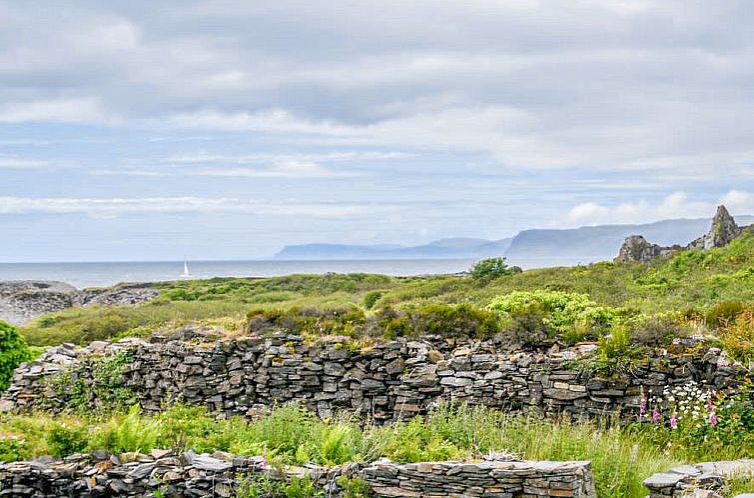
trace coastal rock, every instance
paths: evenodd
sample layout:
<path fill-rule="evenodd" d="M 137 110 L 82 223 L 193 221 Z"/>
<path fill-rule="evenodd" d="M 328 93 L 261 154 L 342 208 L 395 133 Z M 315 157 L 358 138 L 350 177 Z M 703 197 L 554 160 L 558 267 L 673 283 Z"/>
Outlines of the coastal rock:
<path fill-rule="evenodd" d="M 679 246 L 671 247 L 664 247 L 648 242 L 642 235 L 633 235 L 626 238 L 619 251 L 618 255 L 615 259 L 616 262 L 623 262 L 632 261 L 646 263 L 658 257 L 667 257 L 673 254 L 678 250 L 683 249 Z"/>
<path fill-rule="evenodd" d="M 143 303 L 153 299 L 158 295 L 158 291 L 150 284 L 121 284 L 111 287 L 80 290 L 66 283 L 54 281 L 5 281 L 0 283 L 0 320 L 15 325 L 23 325 L 44 314 L 59 311 L 76 306 L 91 306 L 95 305 L 110 306 L 134 305 Z"/>
<path fill-rule="evenodd" d="M 669 246 L 662 246 L 648 242 L 642 235 L 632 235 L 626 238 L 619 250 L 618 256 L 613 260 L 617 262 L 638 262 L 646 264 L 656 258 L 662 258 L 671 256 L 680 250 L 689 249 L 696 249 L 705 250 L 725 246 L 745 232 L 754 232 L 754 225 L 747 227 L 739 227 L 724 205 L 720 205 L 717 209 L 709 231 L 704 235 L 696 239 L 684 247 L 679 245 Z"/>
<path fill-rule="evenodd" d="M 706 250 L 718 247 L 724 247 L 737 237 L 742 233 L 742 228 L 737 225 L 734 219 L 723 205 L 718 207 L 710 229 L 708 233 L 690 243 L 688 247 Z"/>

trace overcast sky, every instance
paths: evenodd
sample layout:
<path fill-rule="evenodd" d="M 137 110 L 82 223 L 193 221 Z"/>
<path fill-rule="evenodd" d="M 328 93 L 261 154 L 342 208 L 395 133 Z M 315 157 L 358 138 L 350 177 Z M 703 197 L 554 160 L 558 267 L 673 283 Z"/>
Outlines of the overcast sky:
<path fill-rule="evenodd" d="M 525 228 L 645 222 L 668 218 L 711 216 L 717 203 L 725 202 L 734 214 L 754 214 L 754 9 L 748 1 L 407 0 L 313 1 L 0 1 L 0 261 L 56 261 L 250 258 L 269 256 L 285 244 L 311 242 L 417 244 L 448 236 L 503 238 Z"/>

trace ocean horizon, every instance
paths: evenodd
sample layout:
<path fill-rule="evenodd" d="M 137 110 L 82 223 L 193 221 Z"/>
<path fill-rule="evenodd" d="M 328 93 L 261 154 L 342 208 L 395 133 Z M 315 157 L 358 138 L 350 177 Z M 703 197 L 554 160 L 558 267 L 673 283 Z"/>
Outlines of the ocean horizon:
<path fill-rule="evenodd" d="M 201 279 L 220 277 L 269 277 L 296 274 L 353 273 L 376 273 L 397 276 L 404 276 L 459 273 L 467 270 L 477 259 L 460 258 L 456 259 L 363 259 L 341 260 L 280 260 L 270 259 L 227 261 L 222 260 L 206 261 L 187 261 L 192 279 Z M 125 282 L 150 282 L 180 280 L 183 269 L 184 261 L 124 261 L 118 262 L 52 262 L 30 263 L 0 263 L 0 281 L 25 280 L 38 280 L 61 281 L 81 289 L 91 287 L 103 287 Z M 555 261 L 549 258 L 512 261 L 508 262 L 526 269 L 548 266 L 567 266 L 580 263 L 569 259 Z"/>

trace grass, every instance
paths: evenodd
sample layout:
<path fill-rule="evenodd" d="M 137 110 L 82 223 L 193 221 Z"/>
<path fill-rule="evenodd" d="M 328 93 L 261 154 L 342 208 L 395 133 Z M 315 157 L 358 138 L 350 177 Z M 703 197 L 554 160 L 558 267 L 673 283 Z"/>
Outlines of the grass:
<path fill-rule="evenodd" d="M 642 437 L 609 422 L 572 422 L 506 414 L 488 408 L 444 405 L 434 410 L 427 418 L 417 417 L 407 422 L 375 427 L 346 414 L 331 420 L 320 421 L 312 413 L 297 405 L 286 405 L 252 422 L 238 418 L 216 420 L 200 407 L 174 406 L 152 417 L 139 414 L 137 409 L 100 419 L 65 417 L 54 419 L 38 414 L 33 416 L 5 415 L 0 420 L 0 430 L 5 436 L 0 439 L 0 459 L 26 458 L 47 454 L 62 456 L 68 451 L 104 449 L 114 452 L 145 451 L 155 447 L 205 451 L 220 450 L 249 455 L 261 454 L 276 463 L 333 465 L 348 462 L 369 462 L 385 456 L 396 462 L 431 461 L 481 456 L 491 451 L 508 451 L 527 459 L 554 460 L 591 460 L 599 497 L 629 498 L 646 496 L 640 482 L 653 473 L 666 470 L 684 459 L 684 454 L 667 454 Z M 9 433 L 24 441 L 22 450 L 14 453 L 6 448 Z"/>

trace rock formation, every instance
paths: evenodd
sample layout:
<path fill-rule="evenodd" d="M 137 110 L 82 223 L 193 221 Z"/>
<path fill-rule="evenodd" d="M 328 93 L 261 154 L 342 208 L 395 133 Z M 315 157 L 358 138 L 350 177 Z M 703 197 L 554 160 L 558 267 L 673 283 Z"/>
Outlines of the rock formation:
<path fill-rule="evenodd" d="M 704 235 L 696 239 L 684 247 L 679 245 L 669 246 L 661 246 L 648 242 L 642 235 L 632 235 L 626 238 L 619 251 L 618 255 L 614 260 L 618 262 L 626 262 L 631 261 L 645 264 L 658 257 L 668 257 L 680 250 L 689 249 L 698 249 L 705 250 L 726 246 L 733 240 L 745 232 L 754 232 L 754 225 L 746 227 L 739 227 L 724 205 L 719 205 L 709 231 Z"/>
<path fill-rule="evenodd" d="M 743 229 L 737 225 L 734 219 L 723 205 L 718 207 L 710 229 L 708 233 L 691 242 L 688 247 L 706 250 L 712 248 L 725 246 L 742 233 Z"/>
<path fill-rule="evenodd" d="M 0 283 L 0 320 L 15 325 L 23 325 L 43 314 L 58 311 L 75 306 L 110 305 L 131 305 L 143 303 L 157 297 L 158 291 L 149 284 L 120 284 L 112 287 L 80 290 L 66 283 L 53 281 L 7 281 Z"/>
<path fill-rule="evenodd" d="M 642 235 L 633 235 L 626 238 L 620 249 L 618 256 L 614 260 L 618 262 L 632 261 L 647 262 L 658 257 L 667 257 L 682 249 L 680 246 L 665 247 L 650 243 Z"/>

